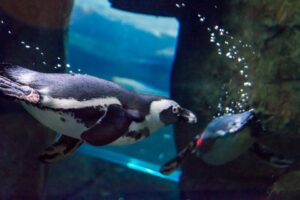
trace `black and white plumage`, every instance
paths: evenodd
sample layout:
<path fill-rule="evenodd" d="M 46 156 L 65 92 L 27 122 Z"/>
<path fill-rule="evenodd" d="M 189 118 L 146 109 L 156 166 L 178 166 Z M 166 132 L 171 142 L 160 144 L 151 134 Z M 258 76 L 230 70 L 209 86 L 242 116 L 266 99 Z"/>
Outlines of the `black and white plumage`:
<path fill-rule="evenodd" d="M 257 137 L 265 133 L 265 131 L 261 124 L 257 119 L 255 112 L 250 110 L 245 112 L 237 114 L 229 114 L 216 118 L 209 123 L 204 132 L 198 135 L 184 148 L 179 152 L 177 156 L 166 163 L 160 170 L 162 174 L 169 174 L 179 167 L 189 155 L 195 153 L 207 164 L 216 166 L 223 165 L 231 161 L 236 159 L 241 155 L 249 150 L 263 160 L 274 167 L 283 168 L 289 167 L 293 162 L 280 155 L 274 153 L 265 146 L 258 142 Z"/>
<path fill-rule="evenodd" d="M 164 126 L 181 120 L 190 123 L 197 123 L 196 116 L 190 111 L 181 107 L 175 101 L 159 96 L 138 94 L 127 90 L 112 82 L 87 75 L 75 74 L 70 74 L 42 73 L 30 70 L 22 67 L 9 64 L 0 64 L 0 92 L 3 96 L 19 100 L 22 106 L 36 119 L 44 125 L 53 130 L 64 135 L 50 147 L 46 149 L 45 153 L 41 155 L 40 160 L 47 162 L 51 162 L 62 158 L 79 147 L 82 142 L 86 142 L 90 144 L 99 146 L 109 144 L 118 145 L 134 143 L 143 139 Z"/>

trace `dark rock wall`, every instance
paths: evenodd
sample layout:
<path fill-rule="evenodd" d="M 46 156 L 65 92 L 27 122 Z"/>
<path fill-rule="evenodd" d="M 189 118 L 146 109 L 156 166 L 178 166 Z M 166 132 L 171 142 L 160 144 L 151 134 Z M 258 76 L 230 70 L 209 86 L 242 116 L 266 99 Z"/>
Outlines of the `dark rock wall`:
<path fill-rule="evenodd" d="M 175 138 L 179 150 L 196 134 L 202 130 L 218 111 L 217 106 L 219 99 L 224 93 L 222 89 L 224 84 L 229 91 L 228 102 L 232 99 L 236 99 L 236 92 L 243 82 L 239 73 L 240 65 L 223 56 L 217 55 L 217 47 L 209 42 L 210 38 L 206 29 L 207 25 L 211 27 L 218 25 L 225 28 L 236 40 L 240 40 L 253 46 L 253 49 L 244 49 L 239 52 L 246 60 L 249 66 L 248 74 L 249 80 L 253 82 L 253 87 L 249 90 L 250 99 L 246 107 L 253 107 L 262 113 L 263 122 L 272 134 L 263 137 L 262 141 L 276 151 L 280 152 L 296 160 L 294 170 L 298 168 L 300 159 L 299 146 L 299 112 L 300 108 L 299 79 L 300 72 L 299 63 L 299 22 L 299 8 L 300 4 L 294 1 L 252 1 L 232 0 L 218 4 L 219 10 L 210 10 L 206 14 L 199 2 L 191 7 L 198 7 L 201 14 L 207 17 L 208 21 L 203 25 L 194 17 L 195 13 L 186 11 L 180 19 L 180 29 L 177 53 L 172 74 L 172 84 L 171 89 L 172 97 L 186 107 L 197 112 L 199 122 L 196 128 L 181 124 L 175 125 Z M 288 196 L 297 193 L 300 188 L 289 187 L 285 185 L 294 185 L 297 173 L 277 180 L 285 172 L 271 167 L 261 162 L 251 155 L 247 154 L 242 156 L 237 160 L 219 168 L 206 165 L 199 159 L 192 157 L 184 164 L 181 185 L 182 197 L 194 199 L 211 196 L 220 197 L 240 198 L 249 195 L 255 198 L 267 198 L 268 192 L 272 191 L 274 195 L 278 193 Z M 204 0 L 207 9 L 211 7 L 210 2 Z M 277 182 L 272 190 L 272 184 Z M 289 194 L 285 189 L 289 188 Z M 252 55 L 253 50 L 257 53 Z"/>
<path fill-rule="evenodd" d="M 0 62 L 8 62 L 25 66 L 39 71 L 50 72 L 55 72 L 54 67 L 58 62 L 57 57 L 62 58 L 59 62 L 63 65 L 65 62 L 65 39 L 66 27 L 73 1 L 36 1 L 32 0 L 28 1 L 11 0 L 7 1 L 1 1 L 0 8 L 0 19 L 4 20 L 4 24 L 0 24 Z M 47 168 L 37 160 L 38 154 L 54 139 L 55 134 L 40 124 L 30 116 L 15 102 L 1 98 L 0 103 L 0 132 L 1 136 L 0 149 L 0 199 L 38 199 L 42 197 L 45 182 L 47 175 Z M 28 49 L 20 42 L 23 41 L 32 47 Z M 39 52 L 34 48 L 39 47 Z M 44 52 L 44 57 L 39 53 Z M 65 70 L 62 68 L 57 72 Z M 47 64 L 43 65 L 44 60 Z M 11 30 L 11 34 L 7 33 Z"/>

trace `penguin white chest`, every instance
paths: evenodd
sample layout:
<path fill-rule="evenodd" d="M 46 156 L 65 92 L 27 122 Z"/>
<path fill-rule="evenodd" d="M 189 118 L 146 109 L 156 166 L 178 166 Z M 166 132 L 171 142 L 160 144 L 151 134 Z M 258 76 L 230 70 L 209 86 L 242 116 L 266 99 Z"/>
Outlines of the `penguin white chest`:
<path fill-rule="evenodd" d="M 39 91 L 39 92 L 43 94 L 43 99 L 42 97 L 41 104 L 46 108 L 41 108 L 27 104 L 21 101 L 21 105 L 36 119 L 41 123 L 47 127 L 57 132 L 74 138 L 81 139 L 81 134 L 89 128 L 80 120 L 76 118 L 71 112 L 66 112 L 66 110 L 71 109 L 80 109 L 88 107 L 97 107 L 95 106 L 105 107 L 105 105 L 117 104 L 119 105 L 121 104 L 119 100 L 113 97 L 109 97 L 97 98 L 81 101 L 71 98 L 59 99 L 61 98 L 54 98 L 46 94 L 52 89 L 50 88 L 45 88 Z M 50 107 L 52 109 L 46 109 Z M 99 114 L 99 119 L 101 116 Z"/>
<path fill-rule="evenodd" d="M 244 129 L 241 133 L 237 133 L 223 138 L 218 138 L 213 145 L 207 152 L 202 155 L 202 159 L 207 163 L 213 165 L 222 165 L 233 160 L 237 158 L 242 154 L 246 152 L 250 147 L 253 144 L 254 140 L 252 137 L 249 129 Z"/>
<path fill-rule="evenodd" d="M 68 113 L 56 111 L 48 109 L 41 109 L 37 107 L 22 102 L 21 104 L 25 109 L 28 112 L 37 120 L 42 124 L 56 132 L 75 138 L 80 139 L 80 135 L 88 128 L 82 123 L 81 123 L 73 116 Z"/>

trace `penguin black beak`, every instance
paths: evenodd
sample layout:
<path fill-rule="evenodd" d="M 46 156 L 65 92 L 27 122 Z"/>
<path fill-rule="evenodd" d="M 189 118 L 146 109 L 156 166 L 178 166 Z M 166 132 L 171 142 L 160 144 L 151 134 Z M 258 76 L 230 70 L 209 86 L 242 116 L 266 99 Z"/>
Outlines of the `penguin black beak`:
<path fill-rule="evenodd" d="M 182 121 L 186 122 L 190 124 L 195 124 L 197 123 L 197 119 L 196 115 L 192 112 L 186 109 L 181 109 L 179 116 L 179 119 Z"/>

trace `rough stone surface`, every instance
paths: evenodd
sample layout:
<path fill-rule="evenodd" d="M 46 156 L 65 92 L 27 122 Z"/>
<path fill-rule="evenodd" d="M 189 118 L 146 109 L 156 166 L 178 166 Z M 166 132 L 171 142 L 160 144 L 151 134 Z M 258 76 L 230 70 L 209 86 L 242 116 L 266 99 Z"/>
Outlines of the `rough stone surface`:
<path fill-rule="evenodd" d="M 55 134 L 40 124 L 23 110 L 16 102 L 12 102 L 11 99 L 6 99 L 0 98 L 0 128 L 1 132 L 0 153 L 0 199 L 37 199 L 41 198 L 43 191 L 47 173 L 47 167 L 36 160 L 39 154 L 54 138 Z M 54 67 L 57 63 L 57 56 L 61 57 L 61 64 L 65 63 L 65 51 L 64 47 L 65 39 L 65 27 L 52 26 L 50 21 L 48 27 L 44 26 L 51 17 L 57 17 L 58 12 L 68 17 L 69 13 L 60 10 L 60 6 L 56 7 L 51 4 L 59 1 L 53 1 L 49 2 L 52 6 L 47 7 L 48 3 L 44 0 L 42 8 L 39 4 L 32 4 L 36 1 L 2 1 L 0 7 L 0 19 L 4 21 L 0 25 L 0 62 L 8 62 L 24 66 L 40 71 L 49 72 L 54 72 Z M 70 8 L 72 1 L 68 1 Z M 21 44 L 22 40 L 27 44 Z M 68 19 L 62 16 L 59 16 L 64 19 Z M 63 71 L 63 68 L 56 71 Z M 44 17 L 46 12 L 48 17 Z M 25 47 L 29 44 L 30 48 Z M 43 65 L 44 60 L 47 64 Z M 30 15 L 34 12 L 34 16 Z M 39 46 L 39 50 L 35 49 Z M 43 52 L 44 56 L 40 54 Z"/>

